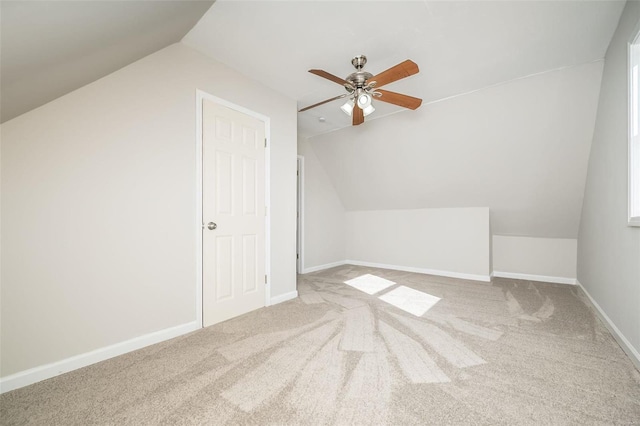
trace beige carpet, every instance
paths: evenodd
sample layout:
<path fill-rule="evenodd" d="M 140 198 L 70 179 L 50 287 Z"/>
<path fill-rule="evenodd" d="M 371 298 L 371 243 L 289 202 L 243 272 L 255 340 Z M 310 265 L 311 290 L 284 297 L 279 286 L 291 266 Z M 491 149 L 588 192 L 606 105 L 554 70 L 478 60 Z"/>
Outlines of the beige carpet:
<path fill-rule="evenodd" d="M 262 309 L 221 324 L 5 394 L 0 397 L 0 423 L 4 425 L 25 424 L 57 425 L 124 424 L 302 424 L 485 424 L 489 425 L 544 424 L 640 424 L 640 374 L 597 318 L 578 287 L 495 278 L 491 284 L 362 267 L 346 266 L 298 277 L 299 298 L 273 307 Z"/>

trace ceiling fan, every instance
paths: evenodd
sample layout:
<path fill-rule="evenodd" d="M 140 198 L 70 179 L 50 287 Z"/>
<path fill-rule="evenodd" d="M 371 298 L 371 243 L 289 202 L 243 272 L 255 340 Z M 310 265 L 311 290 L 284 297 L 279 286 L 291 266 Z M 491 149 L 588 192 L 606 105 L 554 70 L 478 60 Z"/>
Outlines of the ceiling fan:
<path fill-rule="evenodd" d="M 419 69 L 416 63 L 410 60 L 402 62 L 374 76 L 370 73 L 362 70 L 367 61 L 366 56 L 360 55 L 353 58 L 351 62 L 357 71 L 343 79 L 322 70 L 312 69 L 309 72 L 344 86 L 346 93 L 303 108 L 298 112 L 302 112 L 338 99 L 348 98 L 348 101 L 340 108 L 346 113 L 352 116 L 352 125 L 359 125 L 364 122 L 364 118 L 375 110 L 371 103 L 374 98 L 378 100 L 414 110 L 418 108 L 422 103 L 421 99 L 389 91 L 378 89 L 383 86 L 418 73 Z"/>

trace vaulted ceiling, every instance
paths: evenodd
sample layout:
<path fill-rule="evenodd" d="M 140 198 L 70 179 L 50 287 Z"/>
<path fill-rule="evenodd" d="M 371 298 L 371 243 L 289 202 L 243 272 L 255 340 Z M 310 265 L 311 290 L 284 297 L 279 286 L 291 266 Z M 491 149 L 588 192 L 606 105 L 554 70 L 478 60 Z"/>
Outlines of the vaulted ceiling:
<path fill-rule="evenodd" d="M 624 1 L 365 1 L 343 2 L 319 1 L 99 1 L 1 2 L 1 76 L 2 122 L 26 112 L 179 40 L 254 79 L 296 100 L 300 108 L 345 92 L 341 86 L 306 72 L 316 67 L 342 77 L 352 72 L 351 57 L 364 53 L 369 58 L 365 70 L 374 74 L 409 58 L 419 64 L 420 73 L 384 88 L 424 99 L 422 107 L 414 112 L 376 101 L 376 110 L 362 126 L 352 127 L 350 118 L 340 111 L 340 100 L 298 114 L 299 136 L 308 139 L 347 210 L 441 207 L 490 206 L 494 234 L 576 238 L 604 57 L 624 6 Z"/>
<path fill-rule="evenodd" d="M 346 210 L 370 210 L 490 206 L 493 234 L 567 238 L 577 238 L 585 180 L 605 54 L 624 7 L 624 1 L 474 1 L 346 2 L 251 2 L 219 0 L 182 41 L 297 100 L 300 108 L 343 93 L 343 87 L 306 72 L 315 67 L 343 77 L 354 71 L 349 59 L 361 53 L 369 57 L 365 69 L 374 74 L 409 58 L 419 65 L 421 72 L 384 88 L 424 99 L 423 106 L 413 112 L 374 100 L 376 111 L 360 126 L 352 127 L 350 118 L 340 110 L 340 100 L 298 114 L 299 136 L 307 138 Z"/>
<path fill-rule="evenodd" d="M 603 58 L 624 6 L 624 1 L 373 1 L 336 2 L 318 1 L 286 2 L 268 1 L 260 2 L 219 0 L 184 38 L 184 42 L 298 101 L 299 108 L 345 93 L 341 86 L 308 73 L 309 69 L 320 68 L 343 78 L 355 70 L 350 62 L 355 55 L 364 54 L 369 58 L 365 69 L 374 74 L 409 58 L 416 62 L 421 70 L 419 74 L 385 87 L 390 90 L 422 98 L 427 103 L 525 76 L 558 68 L 582 64 Z M 335 101 L 299 114 L 299 131 L 302 136 L 312 136 L 350 126 L 350 118 L 339 110 L 340 101 Z M 366 118 L 374 120 L 404 109 L 376 101 L 377 112 Z"/>
<path fill-rule="evenodd" d="M 178 42 L 196 23 L 214 1 L 4 1 L 0 3 L 0 73 L 1 123 L 6 121 L 96 80 L 171 44 Z"/>

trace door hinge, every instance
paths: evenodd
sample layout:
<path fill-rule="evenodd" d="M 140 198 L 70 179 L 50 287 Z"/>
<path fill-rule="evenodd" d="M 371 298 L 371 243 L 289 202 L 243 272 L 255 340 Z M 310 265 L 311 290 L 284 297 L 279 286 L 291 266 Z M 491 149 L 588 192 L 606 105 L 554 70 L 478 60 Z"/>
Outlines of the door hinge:
<path fill-rule="evenodd" d="M 267 283 L 267 276 L 265 273 L 264 280 L 265 286 Z"/>
<path fill-rule="evenodd" d="M 267 145 L 267 138 L 265 138 L 264 141 L 264 146 L 266 149 Z"/>
<path fill-rule="evenodd" d="M 299 254 L 296 254 L 296 259 L 299 259 Z"/>

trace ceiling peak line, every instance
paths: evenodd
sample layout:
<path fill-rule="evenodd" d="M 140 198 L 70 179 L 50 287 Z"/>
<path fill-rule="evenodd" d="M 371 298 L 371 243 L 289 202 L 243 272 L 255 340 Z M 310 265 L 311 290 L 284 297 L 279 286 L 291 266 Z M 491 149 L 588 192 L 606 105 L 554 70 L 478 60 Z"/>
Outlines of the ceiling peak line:
<path fill-rule="evenodd" d="M 425 102 L 424 105 L 436 104 L 440 102 L 453 99 L 474 93 L 482 91 L 503 85 L 522 80 L 554 72 L 571 69 L 604 61 L 604 59 L 600 59 L 576 65 L 566 66 L 556 68 L 515 78 L 481 88 L 465 92 L 439 99 L 433 101 Z M 324 132 L 315 134 L 308 136 L 302 136 L 308 140 L 312 140 L 313 138 L 333 133 L 345 129 L 344 127 L 330 129 Z M 398 110 L 382 115 L 377 115 L 377 119 L 391 116 L 398 113 L 407 112 L 406 110 Z"/>
<path fill-rule="evenodd" d="M 514 82 L 554 72 L 571 69 L 599 62 L 603 62 L 604 60 L 603 58 L 575 65 L 565 66 L 552 69 L 530 74 L 524 76 L 518 77 L 493 84 L 480 88 L 438 99 L 431 101 L 425 102 L 425 105 L 429 105 L 433 104 L 478 92 L 504 85 Z"/>

